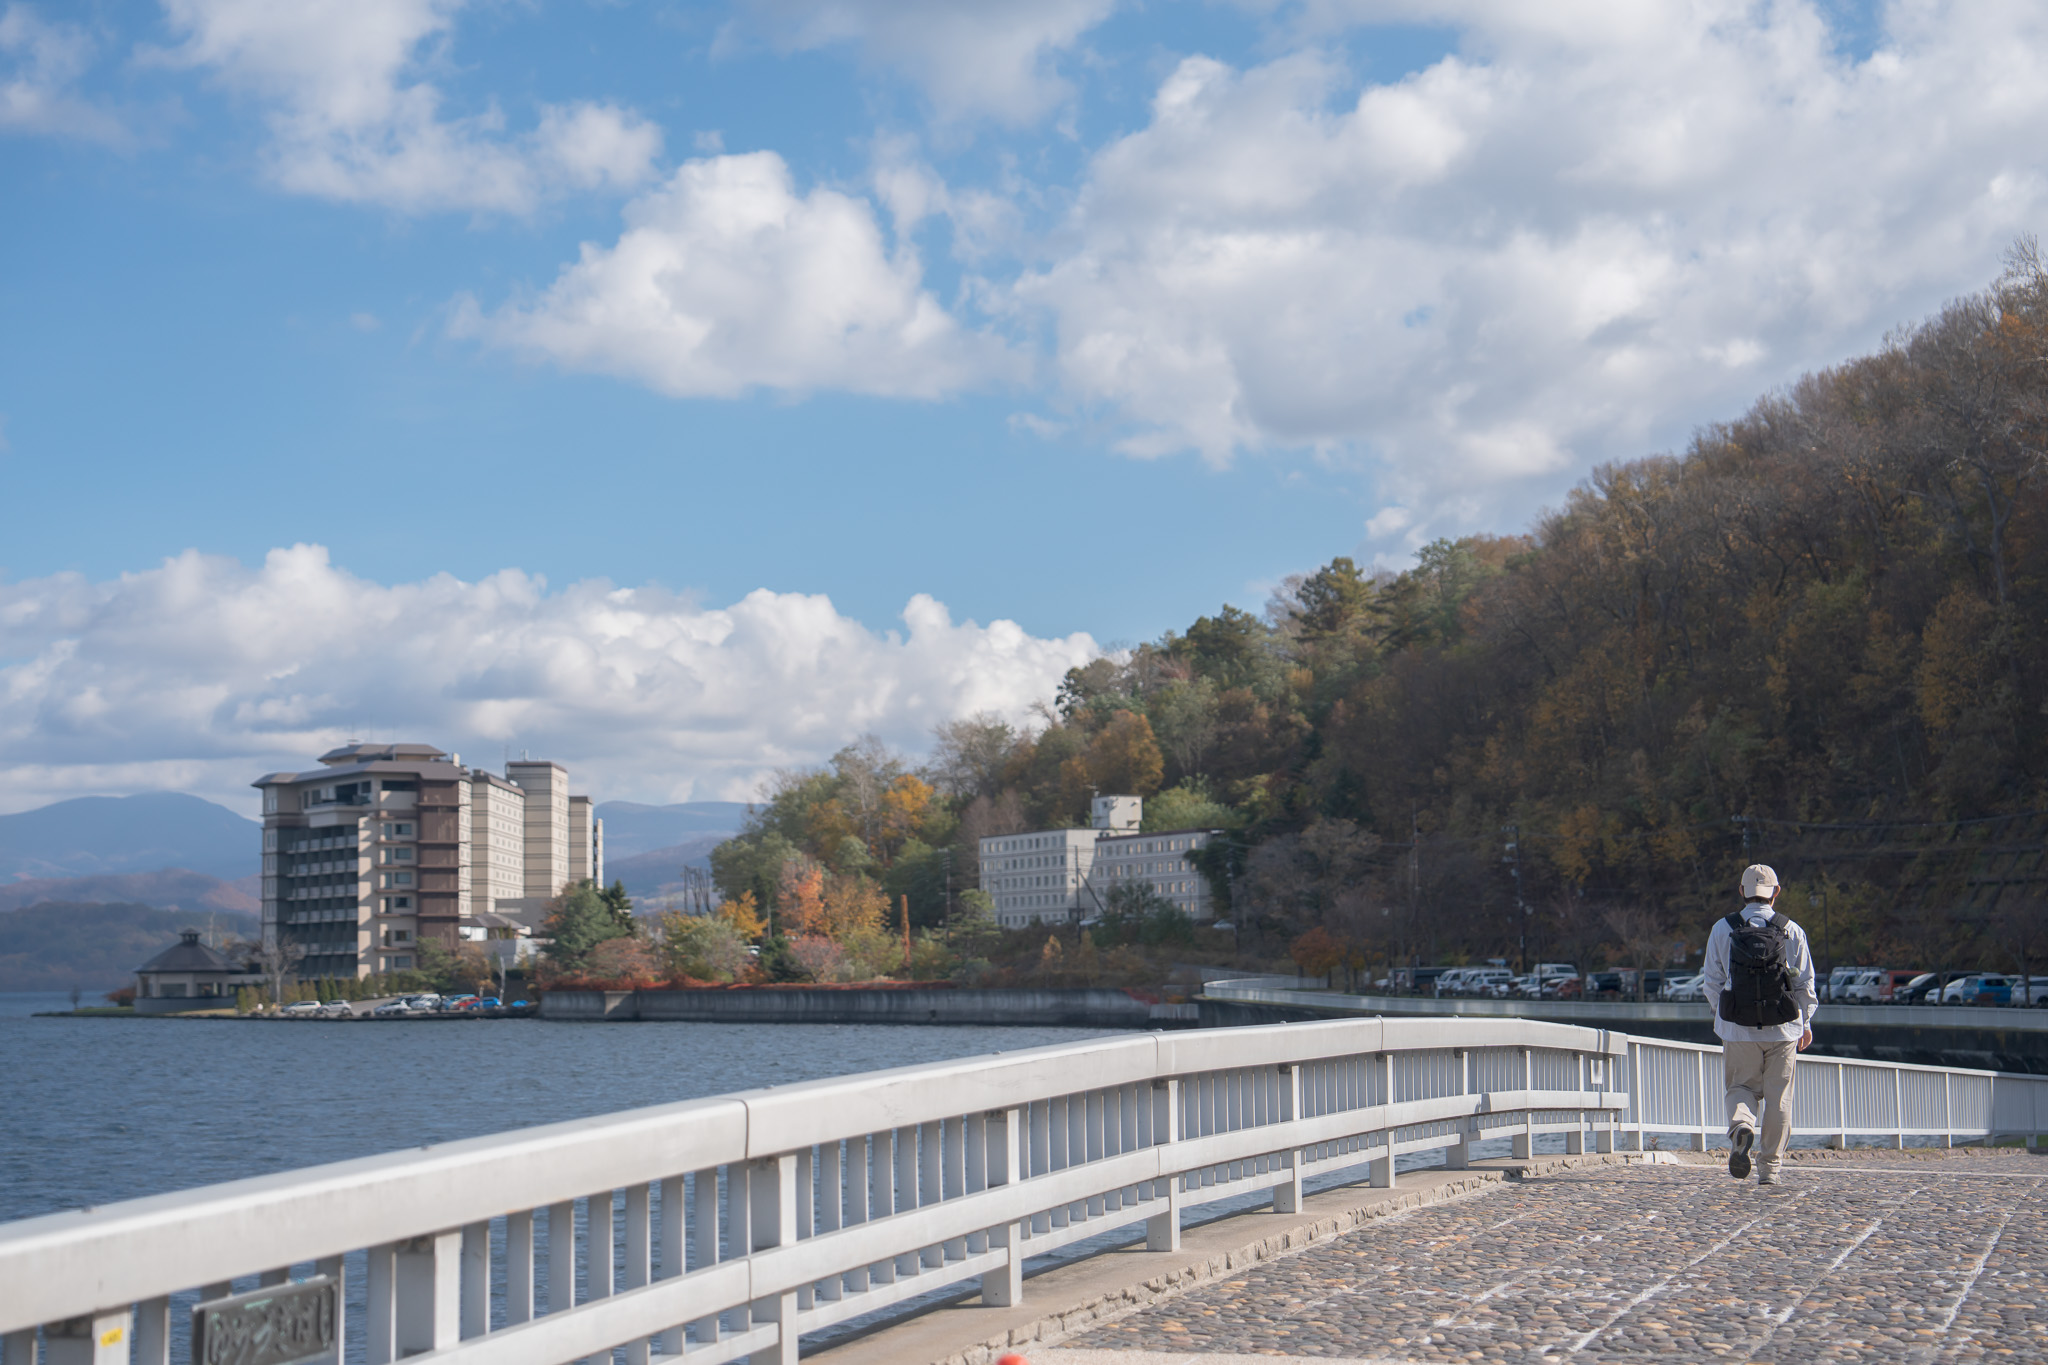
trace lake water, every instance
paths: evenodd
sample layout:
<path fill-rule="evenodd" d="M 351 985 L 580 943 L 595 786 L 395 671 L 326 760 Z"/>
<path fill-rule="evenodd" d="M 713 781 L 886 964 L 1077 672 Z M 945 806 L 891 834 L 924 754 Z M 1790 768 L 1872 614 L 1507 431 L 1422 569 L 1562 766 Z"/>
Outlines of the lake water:
<path fill-rule="evenodd" d="M 100 1017 L 34 1018 L 33 1013 L 71 1008 L 62 993 L 0 993 L 0 1063 L 8 1082 L 0 1099 L 0 1221 L 540 1124 L 768 1085 L 1104 1036 L 1101 1030 L 1063 1028 L 689 1024 L 559 1024 L 527 1019 L 322 1024 Z"/>

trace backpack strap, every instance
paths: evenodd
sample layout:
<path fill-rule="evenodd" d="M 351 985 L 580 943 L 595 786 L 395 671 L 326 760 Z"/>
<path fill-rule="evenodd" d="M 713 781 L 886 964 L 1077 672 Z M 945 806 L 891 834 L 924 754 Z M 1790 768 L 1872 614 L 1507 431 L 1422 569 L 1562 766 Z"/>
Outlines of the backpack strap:
<path fill-rule="evenodd" d="M 1746 927 L 1746 922 L 1742 919 L 1741 910 L 1728 914 L 1725 919 L 1732 932 L 1738 932 Z"/>

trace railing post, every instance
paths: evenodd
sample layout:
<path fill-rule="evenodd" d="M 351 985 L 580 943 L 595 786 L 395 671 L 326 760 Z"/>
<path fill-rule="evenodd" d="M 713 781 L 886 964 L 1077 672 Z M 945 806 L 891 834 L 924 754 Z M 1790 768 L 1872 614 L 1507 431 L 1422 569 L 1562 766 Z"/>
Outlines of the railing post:
<path fill-rule="evenodd" d="M 1381 1135 L 1386 1155 L 1369 1163 L 1369 1185 L 1374 1188 L 1394 1188 L 1396 1181 L 1394 1142 L 1394 1127 L 1391 1120 L 1391 1110 L 1395 1094 L 1395 1057 L 1391 1051 L 1380 1055 L 1382 1110 L 1382 1126 Z M 1526 1068 L 1527 1056 L 1526 1049 L 1524 1055 Z"/>
<path fill-rule="evenodd" d="M 1582 1108 L 1575 1111 L 1575 1127 L 1565 1135 L 1565 1150 L 1567 1155 L 1579 1155 L 1584 1153 L 1584 1144 L 1586 1111 Z M 1582 1097 L 1587 1088 L 1587 1059 L 1583 1053 L 1574 1053 L 1577 1075 L 1577 1089 Z"/>
<path fill-rule="evenodd" d="M 364 1355 L 365 1365 L 387 1365 L 396 1358 L 396 1284 L 395 1267 L 396 1247 L 393 1243 L 371 1246 L 366 1253 L 366 1334 Z"/>
<path fill-rule="evenodd" d="M 975 1113 L 966 1116 L 964 1122 L 964 1190 L 971 1195 L 988 1189 L 991 1166 L 990 1144 L 993 1140 L 988 1114 Z M 964 1246 L 966 1254 L 977 1255 L 989 1250 L 990 1242 L 986 1230 L 968 1233 Z"/>
<path fill-rule="evenodd" d="M 1522 1131 L 1513 1135 L 1511 1139 L 1511 1154 L 1513 1159 L 1524 1160 L 1531 1158 L 1533 1154 L 1534 1110 L 1525 1106 L 1527 1093 L 1533 1089 L 1533 1067 L 1531 1049 L 1524 1047 L 1519 1050 L 1521 1065 L 1520 1089 L 1524 1092 L 1523 1125 Z"/>
<path fill-rule="evenodd" d="M 461 1229 L 460 1337 L 466 1340 L 488 1333 L 491 1283 L 490 1228 L 488 1222 L 467 1224 Z"/>
<path fill-rule="evenodd" d="M 752 1162 L 749 1179 L 753 1216 L 751 1249 L 756 1251 L 794 1243 L 797 1230 L 797 1160 L 794 1153 Z M 798 1365 L 797 1295 L 793 1289 L 753 1301 L 752 1314 L 754 1324 L 774 1323 L 778 1332 L 774 1344 L 749 1355 L 750 1365 Z"/>
<path fill-rule="evenodd" d="M 506 1322 L 509 1326 L 531 1321 L 534 1315 L 534 1251 L 532 1210 L 522 1210 L 506 1215 L 505 1277 L 506 1281 Z"/>
<path fill-rule="evenodd" d="M 1834 1066 L 1837 1128 L 1837 1132 L 1830 1145 L 1837 1150 L 1845 1150 L 1849 1147 L 1846 1109 L 1845 1064 L 1837 1060 Z"/>
<path fill-rule="evenodd" d="M 919 1203 L 918 1176 L 917 1126 L 905 1125 L 893 1130 L 895 1155 L 893 1212 L 901 1213 L 915 1209 Z M 907 1279 L 919 1274 L 922 1259 L 918 1251 L 910 1251 L 894 1257 L 894 1269 L 896 1277 Z M 892 1211 L 885 1207 L 884 1213 Z"/>
<path fill-rule="evenodd" d="M 700 1269 L 715 1265 L 719 1259 L 719 1172 L 715 1167 L 696 1171 L 692 1183 L 691 1236 L 695 1265 Z M 700 1346 L 717 1342 L 719 1334 L 719 1318 L 715 1313 L 696 1320 L 696 1340 Z"/>
<path fill-rule="evenodd" d="M 1470 1168 L 1474 1118 L 1462 1117 L 1457 1120 L 1459 1127 L 1459 1140 L 1445 1150 L 1445 1165 L 1447 1169 L 1464 1170 Z M 1453 1053 L 1458 1063 L 1460 1077 L 1458 1094 L 1463 1097 L 1471 1095 L 1471 1055 L 1468 1049 L 1458 1049 Z"/>
<path fill-rule="evenodd" d="M 614 1291 L 615 1245 L 615 1216 L 612 1190 L 605 1190 L 586 1197 L 584 1273 L 588 1300 L 593 1301 L 611 1296 Z"/>
<path fill-rule="evenodd" d="M 1628 1045 L 1630 1066 L 1630 1108 L 1635 1121 L 1634 1150 L 1640 1152 L 1645 1149 L 1645 1109 L 1641 1083 L 1641 1048 L 1633 1039 Z"/>
<path fill-rule="evenodd" d="M 1899 1070 L 1895 1065 L 1891 1070 L 1894 1107 L 1894 1125 L 1893 1146 L 1895 1150 L 1904 1150 L 1904 1123 L 1901 1075 Z"/>
<path fill-rule="evenodd" d="M 572 1199 L 548 1206 L 548 1310 L 551 1315 L 574 1307 L 576 1302 L 576 1256 L 575 1203 Z"/>
<path fill-rule="evenodd" d="M 636 1181 L 626 1187 L 624 1205 L 624 1267 L 618 1288 L 626 1290 L 642 1287 L 648 1282 L 651 1265 L 651 1210 L 649 1186 L 645 1181 Z M 649 1339 L 639 1338 L 622 1345 L 621 1350 L 627 1365 L 645 1365 L 649 1357 Z"/>
<path fill-rule="evenodd" d="M 1697 1131 L 1691 1136 L 1690 1143 L 1692 1150 L 1703 1153 L 1708 1147 L 1710 1109 L 1708 1103 L 1706 1057 L 1706 1052 L 1697 1050 L 1694 1054 L 1696 1065 L 1695 1097 L 1699 1119 Z"/>
<path fill-rule="evenodd" d="M 1020 1223 L 1013 1222 L 995 1226 L 987 1231 L 988 1247 L 1005 1252 L 1003 1264 L 980 1275 L 980 1295 L 985 1307 L 1014 1307 L 1022 1301 L 1022 1273 L 1024 1258 Z M 1021 1147 L 1023 1116 L 1018 1108 L 989 1112 L 985 1118 L 985 1179 L 988 1187 L 1009 1185 L 1021 1179 Z"/>
<path fill-rule="evenodd" d="M 460 1261 L 464 1234 L 458 1229 L 397 1243 L 395 1258 L 395 1352 L 400 1357 L 454 1345 L 459 1339 L 461 1322 Z"/>
<path fill-rule="evenodd" d="M 44 1325 L 44 1365 L 129 1365 L 131 1309 L 122 1309 Z"/>
<path fill-rule="evenodd" d="M 1943 1125 L 1944 1129 L 1943 1148 L 1953 1148 L 1952 1078 L 1952 1072 L 1943 1070 L 1944 1093 Z M 2029 1146 L 2033 1145 L 2030 1137 Z"/>
<path fill-rule="evenodd" d="M 1169 1152 L 1162 1163 L 1167 1173 L 1154 1186 L 1155 1198 L 1163 1185 L 1168 1206 L 1165 1211 L 1146 1219 L 1146 1246 L 1148 1251 L 1179 1251 L 1181 1244 L 1180 1214 L 1184 1198 L 1183 1182 Z M 1180 1082 L 1176 1077 L 1153 1082 L 1153 1146 L 1177 1144 L 1180 1137 Z"/>
<path fill-rule="evenodd" d="M 168 1296 L 160 1296 L 138 1304 L 135 1331 L 135 1365 L 168 1365 L 170 1343 L 170 1301 Z M 321 1262 L 322 1273 L 329 1273 L 340 1279 L 340 1258 L 334 1258 L 332 1271 L 328 1270 L 328 1262 Z M 343 1344 L 338 1338 L 336 1353 L 328 1359 L 332 1365 L 341 1365 Z M 340 1335 L 341 1321 L 337 1320 L 337 1339 Z"/>
<path fill-rule="evenodd" d="M 1290 1143 L 1279 1157 L 1287 1177 L 1273 1187 L 1273 1212 L 1292 1214 L 1302 1212 L 1304 1167 L 1302 1150 L 1293 1142 L 1292 1128 L 1299 1121 L 1301 1113 L 1301 1082 L 1300 1069 L 1297 1065 L 1283 1064 L 1279 1067 L 1281 1083 L 1279 1090 L 1280 1112 L 1279 1118 Z"/>

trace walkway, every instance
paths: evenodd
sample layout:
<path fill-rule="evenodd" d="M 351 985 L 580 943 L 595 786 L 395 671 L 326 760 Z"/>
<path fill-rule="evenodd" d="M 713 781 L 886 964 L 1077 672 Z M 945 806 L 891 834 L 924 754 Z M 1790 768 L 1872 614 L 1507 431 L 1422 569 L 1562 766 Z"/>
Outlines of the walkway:
<path fill-rule="evenodd" d="M 1767 1189 L 1731 1180 L 1719 1165 L 1695 1164 L 1576 1170 L 1401 1214 L 1149 1307 L 1048 1349 L 1025 1350 L 1030 1365 L 1229 1365 L 1233 1357 L 1364 1362 L 1682 1359 L 1767 1362 L 2048 1359 L 2048 1161 L 2023 1155 L 1849 1152 L 1787 1163 L 1785 1184 Z"/>

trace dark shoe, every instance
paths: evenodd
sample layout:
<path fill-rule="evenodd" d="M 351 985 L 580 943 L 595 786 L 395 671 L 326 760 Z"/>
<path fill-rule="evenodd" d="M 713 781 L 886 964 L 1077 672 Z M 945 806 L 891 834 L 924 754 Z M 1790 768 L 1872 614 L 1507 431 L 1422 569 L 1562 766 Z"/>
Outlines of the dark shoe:
<path fill-rule="evenodd" d="M 1732 1134 L 1733 1148 L 1728 1163 L 1728 1169 L 1731 1176 L 1738 1179 L 1747 1179 L 1751 1173 L 1752 1162 L 1749 1154 L 1754 1142 L 1754 1133 L 1746 1127 L 1739 1127 Z"/>

